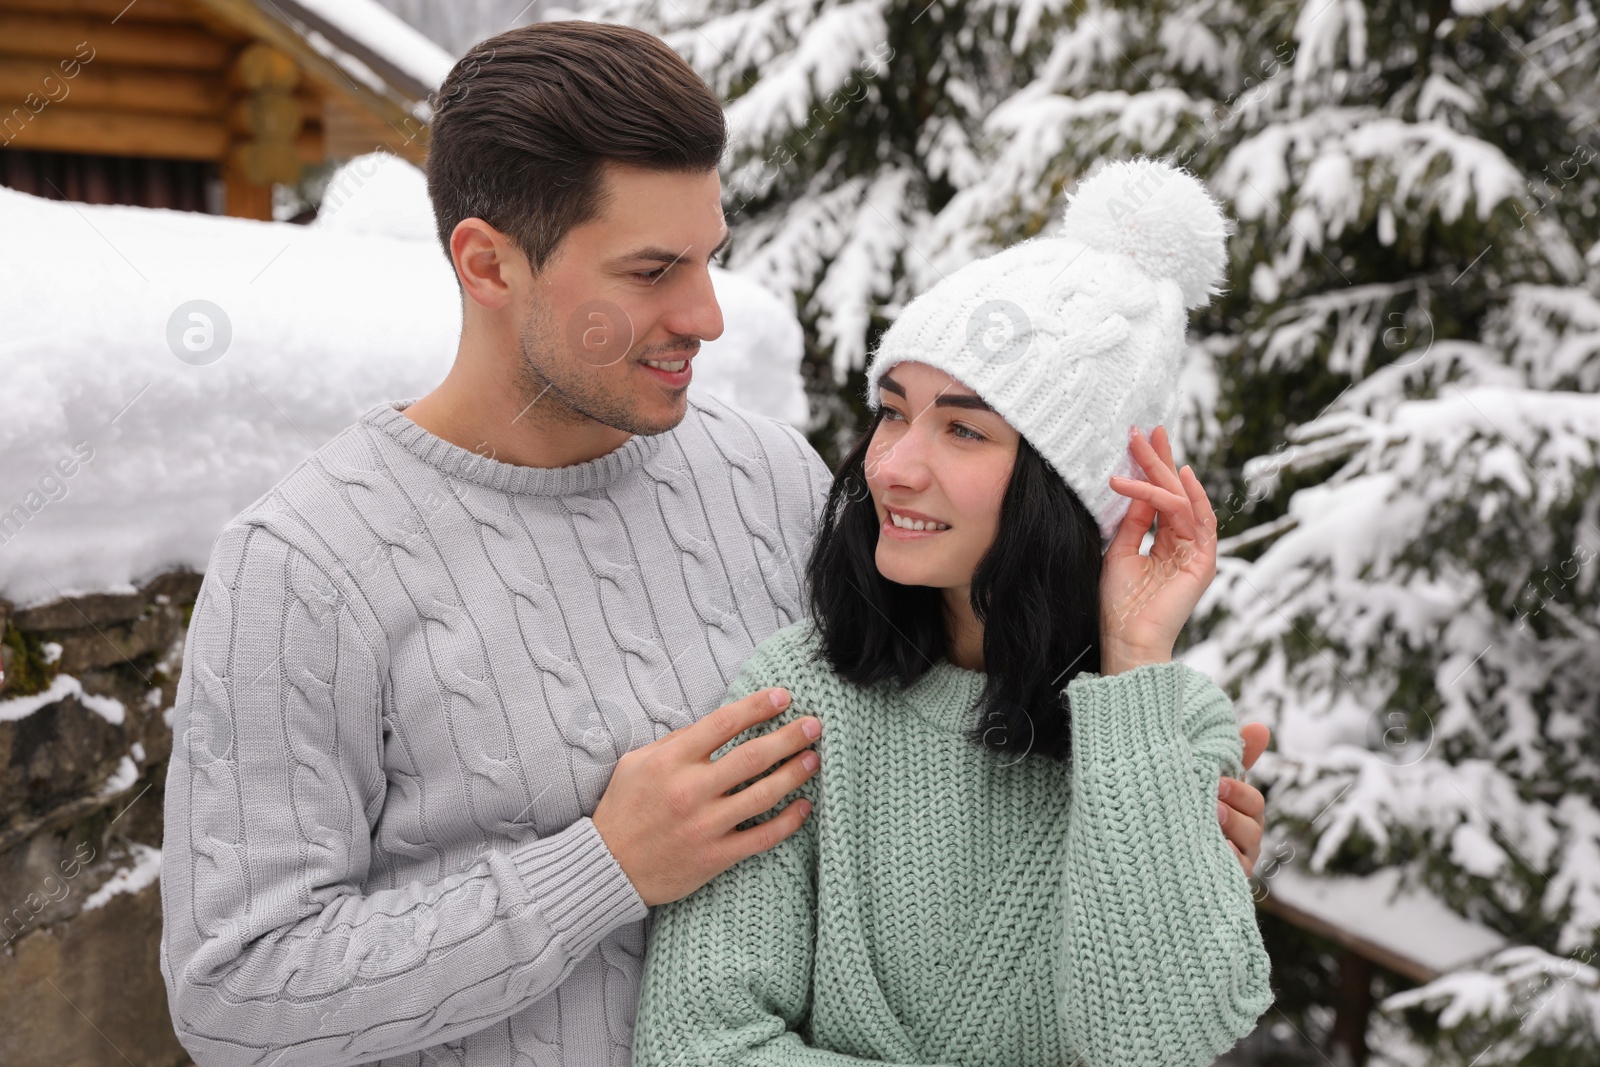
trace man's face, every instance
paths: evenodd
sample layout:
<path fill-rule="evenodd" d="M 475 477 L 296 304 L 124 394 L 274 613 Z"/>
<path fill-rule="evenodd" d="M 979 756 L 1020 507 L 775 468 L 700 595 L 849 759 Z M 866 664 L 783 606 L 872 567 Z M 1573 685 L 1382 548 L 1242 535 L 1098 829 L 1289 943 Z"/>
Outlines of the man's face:
<path fill-rule="evenodd" d="M 520 329 L 522 402 L 578 420 L 591 419 L 632 434 L 651 435 L 674 428 L 686 414 L 686 393 L 701 340 L 719 337 L 724 324 L 712 287 L 708 262 L 726 243 L 727 231 L 721 207 L 719 177 L 715 169 L 699 173 L 662 172 L 607 162 L 603 169 L 601 215 L 569 231 L 534 281 Z"/>

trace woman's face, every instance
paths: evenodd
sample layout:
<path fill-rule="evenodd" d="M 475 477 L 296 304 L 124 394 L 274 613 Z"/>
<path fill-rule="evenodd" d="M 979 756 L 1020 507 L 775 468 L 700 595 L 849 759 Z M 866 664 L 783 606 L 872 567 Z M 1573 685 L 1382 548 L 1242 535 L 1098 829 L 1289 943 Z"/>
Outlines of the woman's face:
<path fill-rule="evenodd" d="M 965 385 L 943 371 L 918 362 L 898 362 L 880 377 L 879 393 L 883 414 L 867 449 L 865 473 L 880 524 L 876 555 L 876 567 L 885 578 L 904 585 L 957 588 L 969 586 L 976 566 L 995 538 L 999 512 L 1018 448 L 1019 434 Z"/>

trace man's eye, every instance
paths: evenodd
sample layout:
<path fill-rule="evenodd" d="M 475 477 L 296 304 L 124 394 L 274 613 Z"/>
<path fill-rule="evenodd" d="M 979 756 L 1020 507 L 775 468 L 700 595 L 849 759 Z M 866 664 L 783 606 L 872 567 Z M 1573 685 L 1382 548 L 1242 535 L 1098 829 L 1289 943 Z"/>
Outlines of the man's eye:
<path fill-rule="evenodd" d="M 652 271 L 646 272 L 633 272 L 635 277 L 646 281 L 653 281 L 660 277 L 665 271 L 667 267 L 661 267 Z"/>

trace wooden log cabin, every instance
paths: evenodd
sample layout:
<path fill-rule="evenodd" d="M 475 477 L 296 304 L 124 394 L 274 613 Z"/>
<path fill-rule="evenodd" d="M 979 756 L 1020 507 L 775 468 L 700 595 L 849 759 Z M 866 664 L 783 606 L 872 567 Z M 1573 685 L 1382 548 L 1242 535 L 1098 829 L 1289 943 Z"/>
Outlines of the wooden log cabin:
<path fill-rule="evenodd" d="M 420 164 L 426 151 L 428 99 L 452 64 L 452 57 L 371 0 L 0 0 L 0 184 L 46 198 L 172 208 L 271 220 L 274 184 L 298 182 L 308 168 L 384 148 Z"/>

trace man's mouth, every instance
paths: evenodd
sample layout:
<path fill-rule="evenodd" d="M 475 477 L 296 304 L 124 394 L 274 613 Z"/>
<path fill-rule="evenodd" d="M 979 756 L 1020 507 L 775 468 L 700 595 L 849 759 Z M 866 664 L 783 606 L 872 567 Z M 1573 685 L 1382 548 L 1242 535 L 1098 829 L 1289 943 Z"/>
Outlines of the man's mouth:
<path fill-rule="evenodd" d="M 641 359 L 637 360 L 647 375 L 651 376 L 659 387 L 677 390 L 686 388 L 693 376 L 692 359 L 696 353 L 692 353 L 687 357 L 671 359 Z"/>
<path fill-rule="evenodd" d="M 689 363 L 689 359 L 683 359 L 666 361 L 646 360 L 641 361 L 646 365 L 670 373 L 676 373 L 682 371 Z"/>

